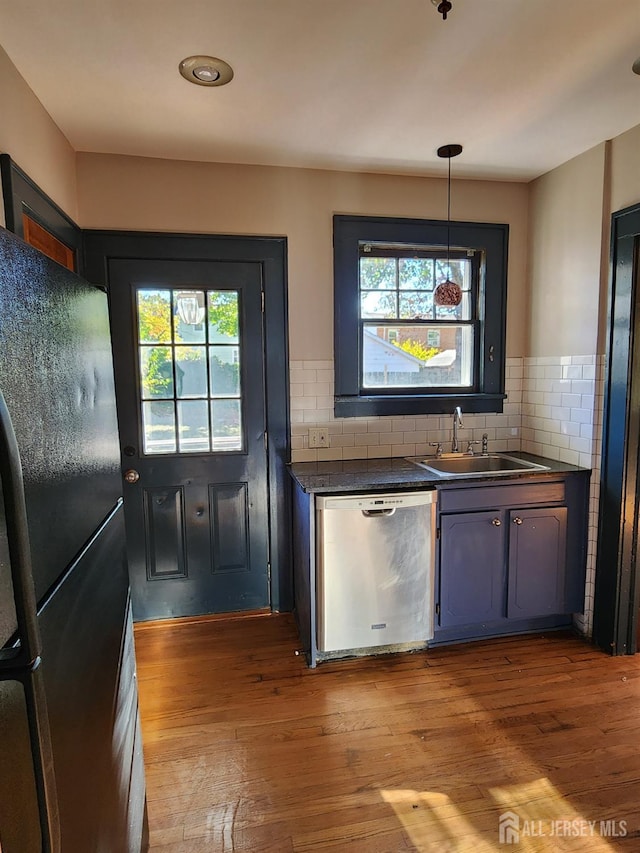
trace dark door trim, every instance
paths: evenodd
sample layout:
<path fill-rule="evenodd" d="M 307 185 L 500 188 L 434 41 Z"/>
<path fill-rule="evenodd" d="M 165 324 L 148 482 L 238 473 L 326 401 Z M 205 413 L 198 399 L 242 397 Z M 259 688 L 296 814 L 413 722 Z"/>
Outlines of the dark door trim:
<path fill-rule="evenodd" d="M 108 288 L 108 263 L 110 259 L 182 259 L 187 260 L 256 261 L 262 265 L 265 299 L 265 353 L 266 411 L 268 442 L 268 484 L 270 504 L 270 534 L 271 602 L 273 611 L 290 611 L 293 605 L 290 541 L 290 480 L 286 467 L 290 459 L 290 442 L 287 315 L 287 243 L 285 237 L 257 237 L 87 230 L 83 234 L 84 274 L 89 281 Z"/>
<path fill-rule="evenodd" d="M 638 484 L 640 476 L 640 289 L 638 283 L 640 272 L 640 204 L 614 213 L 612 217 L 607 342 L 607 372 L 605 384 L 599 520 L 593 632 L 594 641 L 604 650 L 615 655 L 635 653 L 637 642 L 637 619 L 640 590 L 640 578 L 636 567 L 638 510 Z"/>

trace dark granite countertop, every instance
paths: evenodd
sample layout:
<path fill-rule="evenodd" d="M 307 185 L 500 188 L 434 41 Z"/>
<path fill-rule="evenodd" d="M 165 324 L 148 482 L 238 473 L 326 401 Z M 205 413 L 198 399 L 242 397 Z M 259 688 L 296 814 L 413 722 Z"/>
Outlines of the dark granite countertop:
<path fill-rule="evenodd" d="M 288 466 L 292 477 L 305 492 L 319 494 L 390 490 L 397 489 L 417 489 L 456 482 L 467 485 L 471 483 L 526 478 L 545 478 L 561 473 L 586 471 L 588 469 L 522 452 L 508 452 L 507 455 L 538 463 L 549 467 L 547 471 L 531 470 L 495 475 L 439 476 L 405 458 L 366 459 L 337 461 L 293 463 Z"/>

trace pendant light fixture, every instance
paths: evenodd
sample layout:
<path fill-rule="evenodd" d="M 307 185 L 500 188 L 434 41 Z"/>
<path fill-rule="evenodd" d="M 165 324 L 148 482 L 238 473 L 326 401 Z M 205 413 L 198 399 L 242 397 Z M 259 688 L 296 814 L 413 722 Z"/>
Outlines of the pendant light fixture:
<path fill-rule="evenodd" d="M 443 20 L 446 20 L 448 14 L 452 8 L 452 3 L 448 0 L 432 0 L 433 5 L 437 7 L 437 11 L 443 16 Z"/>
<path fill-rule="evenodd" d="M 449 279 L 450 269 L 450 249 L 451 243 L 450 236 L 451 214 L 451 159 L 459 155 L 463 149 L 460 144 L 448 144 L 437 149 L 437 156 L 448 159 L 447 205 L 447 269 L 445 281 L 437 285 L 434 294 L 435 305 L 454 307 L 460 304 L 462 297 L 462 291 L 459 285 Z"/>

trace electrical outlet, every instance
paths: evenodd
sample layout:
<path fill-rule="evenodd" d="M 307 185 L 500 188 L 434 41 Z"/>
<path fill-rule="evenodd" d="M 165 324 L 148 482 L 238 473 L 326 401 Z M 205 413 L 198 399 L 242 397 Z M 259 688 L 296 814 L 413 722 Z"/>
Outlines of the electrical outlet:
<path fill-rule="evenodd" d="M 309 431 L 309 448 L 329 448 L 329 436 L 326 429 L 318 428 L 311 428 Z"/>

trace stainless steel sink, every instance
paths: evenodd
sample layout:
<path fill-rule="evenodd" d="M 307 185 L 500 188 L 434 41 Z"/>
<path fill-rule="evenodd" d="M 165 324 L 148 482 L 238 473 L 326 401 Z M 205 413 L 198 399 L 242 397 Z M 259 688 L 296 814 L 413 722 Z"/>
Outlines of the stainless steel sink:
<path fill-rule="evenodd" d="M 473 456 L 464 454 L 446 455 L 439 457 L 428 457 L 424 459 L 410 459 L 413 463 L 426 469 L 439 476 L 474 476 L 508 474 L 529 471 L 541 471 L 550 470 L 548 466 L 531 462 L 504 454 L 494 453 L 494 454 Z"/>

